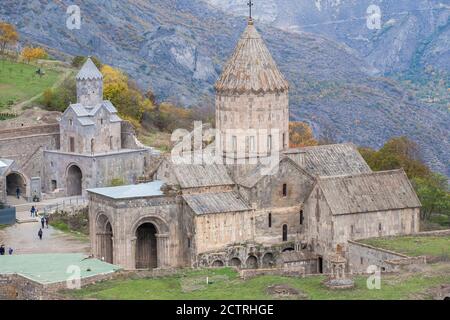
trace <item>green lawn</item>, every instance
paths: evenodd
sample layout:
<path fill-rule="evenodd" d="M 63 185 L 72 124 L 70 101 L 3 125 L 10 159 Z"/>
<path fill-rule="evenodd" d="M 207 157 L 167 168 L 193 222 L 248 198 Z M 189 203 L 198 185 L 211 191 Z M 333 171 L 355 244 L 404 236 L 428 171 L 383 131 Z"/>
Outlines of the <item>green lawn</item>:
<path fill-rule="evenodd" d="M 379 238 L 369 239 L 361 241 L 366 244 L 390 250 L 412 256 L 417 256 L 424 255 L 440 257 L 445 256 L 450 257 L 450 236 L 439 236 L 441 237 L 424 236 L 420 237 L 408 236 L 398 237 Z"/>
<path fill-rule="evenodd" d="M 39 68 L 38 67 L 21 63 L 17 63 L 0 59 L 0 112 L 4 111 L 11 103 L 16 104 L 27 100 L 41 93 L 54 85 L 62 73 L 44 68 L 46 74 L 41 77 L 35 75 L 35 71 Z"/>
<path fill-rule="evenodd" d="M 428 288 L 435 287 L 443 283 L 450 283 L 450 266 L 446 265 L 444 272 L 429 275 L 425 277 L 421 275 L 413 274 L 402 277 L 400 282 L 397 275 L 383 275 L 380 290 L 369 290 L 366 285 L 367 277 L 359 276 L 355 278 L 355 288 L 343 291 L 328 290 L 322 283 L 325 277 L 317 276 L 302 278 L 296 278 L 276 276 L 262 276 L 244 281 L 239 278 L 237 273 L 229 268 L 191 271 L 186 271 L 180 275 L 151 279 L 135 279 L 113 280 L 93 285 L 77 291 L 65 292 L 72 298 L 79 299 L 88 298 L 100 299 L 175 300 L 222 299 L 237 300 L 258 299 L 262 300 L 271 299 L 283 299 L 279 297 L 274 297 L 267 293 L 267 288 L 272 285 L 278 285 L 283 284 L 291 286 L 299 291 L 301 295 L 293 298 L 320 300 L 327 299 L 356 300 L 360 299 L 389 300 L 405 299 L 418 294 L 425 298 L 430 298 L 425 292 Z M 206 284 L 206 276 L 214 283 Z"/>

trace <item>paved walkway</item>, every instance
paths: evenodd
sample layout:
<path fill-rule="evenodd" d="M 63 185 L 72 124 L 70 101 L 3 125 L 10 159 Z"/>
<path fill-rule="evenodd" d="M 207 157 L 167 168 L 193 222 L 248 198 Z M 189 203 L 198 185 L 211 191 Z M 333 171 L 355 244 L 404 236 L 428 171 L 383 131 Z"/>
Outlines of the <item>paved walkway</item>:
<path fill-rule="evenodd" d="M 44 213 L 44 208 L 54 206 L 57 204 L 61 206 L 63 202 L 66 206 L 70 203 L 75 204 L 77 200 L 73 198 L 65 198 L 51 199 L 37 203 L 28 203 L 21 201 L 14 202 L 17 211 L 16 218 L 20 221 L 32 221 L 32 222 L 18 223 L 12 226 L 0 230 L 0 244 L 4 244 L 6 248 L 12 247 L 15 254 L 42 253 L 90 253 L 90 244 L 87 239 L 79 238 L 50 227 L 43 230 L 43 240 L 39 240 L 37 233 L 41 225 L 39 217 L 33 222 L 30 214 L 32 204 L 38 209 L 40 214 Z"/>
<path fill-rule="evenodd" d="M 14 250 L 14 254 L 63 253 L 90 253 L 90 244 L 88 240 L 76 237 L 57 230 L 50 226 L 43 230 L 43 239 L 39 240 L 38 235 L 38 231 L 41 225 L 39 222 L 34 222 L 30 223 L 18 223 L 10 227 L 0 230 L 0 244 L 4 244 L 6 248 L 12 247 Z"/>

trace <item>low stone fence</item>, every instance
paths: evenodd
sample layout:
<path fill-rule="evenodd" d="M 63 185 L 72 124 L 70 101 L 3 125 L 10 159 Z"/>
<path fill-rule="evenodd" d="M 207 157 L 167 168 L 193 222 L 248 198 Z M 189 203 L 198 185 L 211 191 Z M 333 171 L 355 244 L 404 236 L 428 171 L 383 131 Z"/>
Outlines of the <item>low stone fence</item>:
<path fill-rule="evenodd" d="M 412 235 L 415 236 L 446 236 L 450 235 L 450 229 L 444 229 L 446 230 L 441 230 L 425 231 L 414 234 Z"/>
<path fill-rule="evenodd" d="M 388 260 L 384 262 L 389 265 L 392 272 L 396 272 L 400 271 L 401 268 L 405 266 L 410 265 L 416 264 L 417 265 L 426 264 L 427 260 L 426 256 L 420 256 L 416 257 L 410 257 L 398 259 Z"/>
<path fill-rule="evenodd" d="M 348 243 L 348 262 L 350 269 L 356 272 L 361 273 L 367 272 L 367 268 L 372 265 L 380 267 L 382 272 L 395 272 L 395 269 L 392 264 L 385 262 L 387 261 L 411 258 L 409 256 L 392 251 L 372 246 L 358 242 L 349 240 Z"/>
<path fill-rule="evenodd" d="M 41 300 L 70 299 L 58 292 L 67 289 L 67 284 L 65 281 L 61 282 L 46 284 L 40 283 L 19 274 L 0 274 L 0 300 Z M 120 273 L 108 273 L 82 278 L 81 281 L 81 287 L 115 278 Z"/>
<path fill-rule="evenodd" d="M 305 269 L 303 268 L 288 269 L 280 268 L 273 268 L 269 269 L 246 269 L 240 270 L 240 277 L 244 280 L 245 280 L 259 276 L 266 275 L 288 276 L 295 277 L 304 277 L 306 276 Z"/>

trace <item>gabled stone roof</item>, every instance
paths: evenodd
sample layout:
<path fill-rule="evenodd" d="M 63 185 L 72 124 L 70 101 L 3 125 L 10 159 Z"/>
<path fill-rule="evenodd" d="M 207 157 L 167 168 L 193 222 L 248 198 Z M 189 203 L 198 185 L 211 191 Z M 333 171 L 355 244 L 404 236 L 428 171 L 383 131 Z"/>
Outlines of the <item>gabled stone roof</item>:
<path fill-rule="evenodd" d="M 233 185 L 234 183 L 229 175 L 225 166 L 216 164 L 210 165 L 200 165 L 182 164 L 177 165 L 173 165 L 173 170 L 181 188 L 192 188 L 212 186 L 218 186 Z"/>
<path fill-rule="evenodd" d="M 248 188 L 254 187 L 263 177 L 268 176 L 262 174 L 262 169 L 268 165 L 259 164 L 255 168 L 248 172 L 248 174 L 238 177 L 236 177 L 236 183 L 241 186 Z M 276 174 L 275 169 L 276 171 L 283 162 L 288 162 L 295 166 L 299 171 L 304 173 L 304 174 L 314 180 L 314 177 L 310 175 L 307 171 L 302 168 L 294 161 L 288 157 L 284 157 L 279 160 L 278 167 L 273 168 L 273 174 Z"/>
<path fill-rule="evenodd" d="M 299 148 L 298 151 L 304 157 L 298 165 L 302 167 L 311 174 L 317 176 L 326 176 L 351 175 L 365 173 L 371 173 L 372 171 L 368 165 L 362 157 L 354 144 L 346 143 L 348 144 L 337 144 Z M 293 150 L 290 150 L 291 155 L 291 159 L 295 160 L 296 158 L 292 156 Z"/>
<path fill-rule="evenodd" d="M 229 93 L 254 93 L 281 92 L 289 89 L 289 85 L 277 66 L 263 40 L 254 25 L 251 19 L 248 25 L 241 37 L 233 54 L 223 69 L 221 76 L 215 85 L 215 89 L 220 92 Z"/>
<path fill-rule="evenodd" d="M 86 126 L 93 125 L 96 123 L 93 119 L 99 110 L 103 108 L 110 114 L 110 122 L 122 122 L 121 118 L 117 115 L 117 111 L 110 101 L 105 100 L 101 103 L 95 106 L 91 107 L 86 107 L 79 103 L 72 104 L 68 107 L 64 113 L 64 116 L 68 111 L 72 109 L 81 125 Z"/>
<path fill-rule="evenodd" d="M 76 78 L 78 80 L 86 80 L 103 79 L 103 76 L 91 59 L 92 58 L 88 58 L 77 75 Z"/>
<path fill-rule="evenodd" d="M 238 212 L 251 210 L 251 207 L 240 197 L 238 193 L 234 192 L 223 192 L 219 193 L 209 193 L 189 195 L 183 195 L 183 198 L 191 209 L 198 215 L 205 214 L 223 213 L 230 212 Z"/>
<path fill-rule="evenodd" d="M 403 170 L 394 170 L 392 171 L 387 171 L 349 176 L 328 177 L 319 179 L 318 186 L 322 191 L 333 215 L 337 215 L 391 210 L 409 208 L 419 208 L 421 204 L 412 186 Z"/>

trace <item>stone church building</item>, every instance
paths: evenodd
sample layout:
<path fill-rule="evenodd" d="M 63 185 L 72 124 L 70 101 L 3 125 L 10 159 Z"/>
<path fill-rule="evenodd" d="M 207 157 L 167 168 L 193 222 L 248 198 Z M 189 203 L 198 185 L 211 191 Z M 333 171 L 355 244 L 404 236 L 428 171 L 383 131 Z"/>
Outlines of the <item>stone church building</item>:
<path fill-rule="evenodd" d="M 419 230 L 419 210 L 421 205 L 408 179 L 403 170 L 372 172 L 353 144 L 341 144 L 289 149 L 289 85 L 277 67 L 251 19 L 216 85 L 216 120 L 217 132 L 214 151 L 219 158 L 232 161 L 203 164 L 176 163 L 171 157 L 163 158 L 154 172 L 152 182 L 109 188 L 88 189 L 91 244 L 95 256 L 128 269 L 233 266 L 244 268 L 271 268 L 287 263 L 304 265 L 311 273 L 327 272 L 329 259 L 337 254 L 347 257 L 349 240 L 373 237 L 411 234 Z M 63 127 L 67 140 L 62 145 L 61 151 L 49 153 L 62 156 L 72 148 L 80 149 L 89 164 L 102 157 L 90 155 L 91 149 L 103 153 L 109 146 L 113 149 L 116 142 L 115 112 L 108 103 L 101 102 L 94 91 L 85 104 L 98 106 L 87 109 L 82 99 L 65 113 Z M 91 144 L 88 138 L 73 144 L 70 139 L 72 133 L 76 136 L 78 126 L 88 126 L 108 118 L 108 127 L 102 130 L 106 137 L 112 136 L 112 145 L 108 139 Z M 276 153 L 276 166 L 268 173 L 263 170 L 269 153 Z M 88 177 L 99 170 L 91 168 L 93 173 L 84 172 Z M 72 129 L 70 119 L 78 121 Z M 67 161 L 57 172 L 67 168 Z"/>
<path fill-rule="evenodd" d="M 143 146 L 136 138 L 131 125 L 120 118 L 111 102 L 103 99 L 103 76 L 89 57 L 76 77 L 77 103 L 71 104 L 62 115 L 58 124 L 4 130 L 0 130 L 0 154 L 3 159 L 0 162 L 0 201 L 7 202 L 7 196 L 14 196 L 18 187 L 22 197 L 30 201 L 36 196 L 42 200 L 44 192 L 46 197 L 85 196 L 88 188 L 109 186 L 114 178 L 129 184 L 136 183 L 139 177 L 143 176 L 157 153 L 150 148 Z"/>

